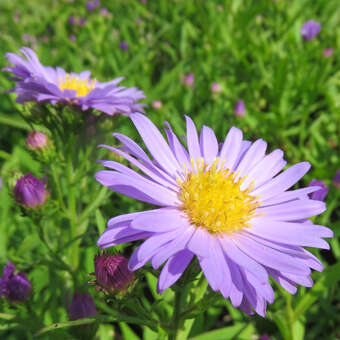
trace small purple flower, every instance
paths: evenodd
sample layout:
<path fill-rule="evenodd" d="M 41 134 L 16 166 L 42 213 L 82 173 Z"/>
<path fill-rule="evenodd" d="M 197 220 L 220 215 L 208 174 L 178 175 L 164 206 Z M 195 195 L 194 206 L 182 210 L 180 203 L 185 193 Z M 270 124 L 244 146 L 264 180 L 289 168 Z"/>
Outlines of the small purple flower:
<path fill-rule="evenodd" d="M 323 50 L 323 55 L 326 59 L 327 58 L 333 55 L 334 51 L 334 49 L 332 48 L 327 48 Z"/>
<path fill-rule="evenodd" d="M 39 206 L 44 204 L 47 198 L 48 194 L 42 181 L 35 177 L 30 173 L 28 173 L 20 178 L 17 182 L 14 188 L 14 194 L 15 198 L 19 203 L 28 208 L 36 208 Z"/>
<path fill-rule="evenodd" d="M 340 189 L 340 170 L 339 168 L 333 180 L 333 184 L 338 188 Z"/>
<path fill-rule="evenodd" d="M 125 78 L 117 78 L 108 82 L 101 82 L 90 78 L 90 71 L 85 71 L 79 74 L 73 73 L 67 73 L 62 69 L 43 66 L 40 62 L 36 54 L 31 49 L 23 47 L 19 50 L 24 54 L 25 58 L 17 54 L 7 53 L 6 56 L 12 66 L 3 69 L 15 75 L 9 79 L 16 81 L 16 87 L 11 91 L 18 93 L 17 102 L 21 104 L 27 102 L 48 102 L 54 105 L 58 103 L 63 103 L 80 106 L 82 110 L 95 109 L 112 116 L 118 114 L 128 115 L 133 112 L 143 112 L 143 105 L 136 102 L 145 97 L 142 91 L 135 88 L 128 88 L 116 85 Z"/>
<path fill-rule="evenodd" d="M 86 19 L 81 17 L 79 20 L 79 25 L 81 26 L 85 26 L 86 22 Z"/>
<path fill-rule="evenodd" d="M 72 33 L 69 37 L 69 39 L 71 42 L 75 42 L 76 40 L 76 36 L 73 34 Z"/>
<path fill-rule="evenodd" d="M 156 100 L 152 102 L 152 107 L 157 110 L 161 109 L 163 104 L 162 103 L 160 100 Z"/>
<path fill-rule="evenodd" d="M 96 281 L 99 286 L 100 286 L 108 292 L 112 294 L 126 289 L 133 280 L 135 275 L 128 268 L 128 260 L 124 257 L 120 255 L 114 255 L 112 256 L 104 252 L 102 255 L 96 255 L 94 261 Z"/>
<path fill-rule="evenodd" d="M 234 112 L 236 116 L 244 116 L 246 112 L 246 110 L 245 105 L 243 100 L 239 99 L 236 104 L 234 108 Z"/>
<path fill-rule="evenodd" d="M 211 85 L 211 92 L 214 93 L 220 93 L 222 90 L 221 85 L 217 82 L 213 82 Z"/>
<path fill-rule="evenodd" d="M 120 46 L 121 50 L 126 51 L 128 49 L 128 45 L 126 41 L 124 40 L 120 42 Z"/>
<path fill-rule="evenodd" d="M 69 318 L 71 321 L 96 315 L 97 314 L 96 307 L 93 300 L 92 296 L 88 293 L 85 293 L 75 292 L 72 298 L 71 304 L 68 308 L 68 312 Z"/>
<path fill-rule="evenodd" d="M 324 182 L 314 179 L 309 183 L 308 187 L 314 187 L 319 186 L 320 188 L 320 189 L 310 194 L 310 198 L 313 200 L 324 201 L 325 197 L 326 197 L 328 192 L 328 188 L 325 184 Z"/>
<path fill-rule="evenodd" d="M 108 16 L 109 15 L 109 11 L 106 9 L 108 8 L 104 8 L 104 7 L 100 9 L 100 14 L 103 16 Z"/>
<path fill-rule="evenodd" d="M 76 18 L 74 16 L 70 16 L 68 19 L 69 24 L 71 25 L 75 25 L 76 23 Z"/>
<path fill-rule="evenodd" d="M 194 79 L 195 81 L 194 72 L 193 74 L 192 72 L 188 74 L 184 77 L 183 82 L 186 86 L 191 87 L 194 85 Z"/>
<path fill-rule="evenodd" d="M 321 24 L 318 22 L 313 20 L 309 20 L 305 22 L 301 29 L 300 33 L 304 40 L 313 40 L 319 33 L 321 29 Z"/>
<path fill-rule="evenodd" d="M 0 296 L 4 296 L 8 300 L 11 302 L 22 302 L 26 300 L 29 296 L 32 290 L 32 286 L 30 282 L 24 273 L 20 272 L 18 274 L 14 274 L 16 267 L 9 261 L 3 270 L 3 274 L 0 280 Z"/>
<path fill-rule="evenodd" d="M 35 149 L 43 149 L 47 146 L 48 142 L 48 138 L 44 133 L 36 131 L 31 131 L 28 136 L 26 140 L 26 145 L 28 148 Z"/>
<path fill-rule="evenodd" d="M 265 334 L 261 336 L 258 340 L 271 340 L 268 335 Z"/>
<path fill-rule="evenodd" d="M 95 5 L 94 2 L 90 1 L 86 3 L 86 7 L 88 11 L 93 11 L 95 9 Z"/>

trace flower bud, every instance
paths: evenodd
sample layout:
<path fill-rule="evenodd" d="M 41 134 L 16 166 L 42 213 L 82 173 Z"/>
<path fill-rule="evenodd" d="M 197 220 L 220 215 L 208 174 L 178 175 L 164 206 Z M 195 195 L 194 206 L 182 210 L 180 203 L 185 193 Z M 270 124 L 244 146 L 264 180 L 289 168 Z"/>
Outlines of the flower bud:
<path fill-rule="evenodd" d="M 320 189 L 310 194 L 310 198 L 313 200 L 315 200 L 324 201 L 325 197 L 326 197 L 328 192 L 328 188 L 325 184 L 324 182 L 313 179 L 309 184 L 308 186 L 319 186 L 320 188 Z"/>
<path fill-rule="evenodd" d="M 156 110 L 161 109 L 162 107 L 162 102 L 160 100 L 156 100 L 152 102 L 152 107 Z"/>
<path fill-rule="evenodd" d="M 333 180 L 333 184 L 339 189 L 340 189 L 340 170 L 339 168 Z"/>
<path fill-rule="evenodd" d="M 98 254 L 95 257 L 94 261 L 96 281 L 98 285 L 108 292 L 112 294 L 126 289 L 132 282 L 134 278 L 134 274 L 128 268 L 128 260 L 124 257 L 120 255 L 114 255 L 112 256 L 104 252 L 102 255 Z"/>
<path fill-rule="evenodd" d="M 312 40 L 319 34 L 321 29 L 321 25 L 319 22 L 312 20 L 307 20 L 302 27 L 300 32 L 303 39 L 306 40 Z"/>
<path fill-rule="evenodd" d="M 44 133 L 36 131 L 31 131 L 28 136 L 26 140 L 26 146 L 34 150 L 40 149 L 44 149 L 47 146 L 48 142 L 48 138 Z"/>
<path fill-rule="evenodd" d="M 68 312 L 69 318 L 71 321 L 96 315 L 97 314 L 96 307 L 93 300 L 92 296 L 88 293 L 84 293 L 76 292 L 73 295 L 71 303 L 69 307 L 68 308 Z"/>
<path fill-rule="evenodd" d="M 42 181 L 35 177 L 30 173 L 28 173 L 20 178 L 16 183 L 14 190 L 14 194 L 15 198 L 19 203 L 28 208 L 36 208 L 39 206 L 44 204 L 46 200 L 48 194 Z"/>
<path fill-rule="evenodd" d="M 188 74 L 184 77 L 183 82 L 187 87 L 191 87 L 195 84 L 194 83 L 195 78 L 193 73 L 192 72 Z"/>
<path fill-rule="evenodd" d="M 238 100 L 234 108 L 234 112 L 236 116 L 244 116 L 246 112 L 246 110 L 245 105 L 243 100 Z"/>
<path fill-rule="evenodd" d="M 214 93 L 220 93 L 222 90 L 221 85 L 217 82 L 213 82 L 211 85 L 211 92 Z"/>
<path fill-rule="evenodd" d="M 24 273 L 20 272 L 17 274 L 13 274 L 16 268 L 9 260 L 7 264 L 3 270 L 3 274 L 0 280 L 0 296 L 4 296 L 8 301 L 13 302 L 24 302 L 29 296 L 32 290 L 32 286 L 30 282 Z"/>

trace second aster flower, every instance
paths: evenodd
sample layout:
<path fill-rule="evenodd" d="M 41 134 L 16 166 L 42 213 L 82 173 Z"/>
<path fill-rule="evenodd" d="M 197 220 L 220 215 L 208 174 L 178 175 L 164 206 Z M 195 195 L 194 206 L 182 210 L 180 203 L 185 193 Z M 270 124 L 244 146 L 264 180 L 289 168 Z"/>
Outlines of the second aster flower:
<path fill-rule="evenodd" d="M 92 108 L 112 116 L 116 114 L 128 115 L 133 112 L 143 112 L 143 105 L 136 102 L 139 100 L 145 98 L 144 93 L 136 88 L 128 88 L 118 85 L 124 78 L 117 78 L 108 82 L 100 82 L 90 77 L 90 71 L 85 71 L 79 74 L 66 72 L 60 67 L 55 68 L 43 66 L 34 51 L 26 47 L 20 49 L 24 56 L 7 52 L 6 56 L 12 66 L 7 67 L 3 70 L 10 72 L 15 76 L 10 78 L 16 81 L 16 85 L 12 92 L 17 92 L 17 103 L 34 102 L 47 102 L 52 104 L 63 103 L 80 106 L 83 111 Z"/>
<path fill-rule="evenodd" d="M 195 256 L 211 288 L 230 300 L 233 305 L 250 314 L 254 310 L 261 316 L 265 315 L 267 302 L 273 303 L 274 293 L 269 281 L 269 275 L 293 295 L 297 290 L 296 283 L 310 288 L 314 284 L 310 277 L 311 269 L 323 271 L 322 263 L 303 246 L 330 249 L 323 237 L 333 237 L 333 232 L 324 226 L 314 225 L 308 218 L 322 213 L 326 209 L 325 202 L 308 199 L 308 194 L 317 191 L 320 187 L 310 187 L 294 190 L 288 190 L 303 177 L 310 167 L 308 162 L 297 163 L 281 173 L 286 164 L 282 150 L 277 149 L 266 155 L 267 143 L 260 138 L 253 143 L 243 139 L 241 130 L 234 127 L 228 132 L 224 142 L 220 145 L 211 127 L 203 126 L 199 137 L 193 121 L 187 116 L 186 149 L 167 123 L 167 142 L 156 127 L 146 116 L 136 113 L 131 118 L 153 159 L 137 144 L 126 136 L 118 133 L 113 134 L 123 145 L 124 150 L 109 146 L 103 146 L 123 157 L 144 174 L 138 173 L 122 164 L 112 161 L 102 161 L 103 165 L 111 170 L 100 171 L 95 176 L 98 181 L 112 190 L 130 197 L 160 207 L 153 210 L 131 213 L 115 217 L 108 221 L 108 228 L 98 240 L 99 247 L 105 248 L 132 241 L 146 239 L 132 254 L 129 263 L 129 270 L 136 270 L 151 261 L 153 268 L 157 269 L 164 265 L 159 276 L 157 288 L 160 293 L 175 283 L 181 276 Z"/>
<path fill-rule="evenodd" d="M 97 284 L 109 293 L 113 293 L 125 290 L 134 279 L 134 274 L 128 268 L 128 260 L 124 257 L 120 255 L 110 255 L 104 252 L 102 255 L 96 255 L 94 260 L 95 268 L 95 273 Z"/>

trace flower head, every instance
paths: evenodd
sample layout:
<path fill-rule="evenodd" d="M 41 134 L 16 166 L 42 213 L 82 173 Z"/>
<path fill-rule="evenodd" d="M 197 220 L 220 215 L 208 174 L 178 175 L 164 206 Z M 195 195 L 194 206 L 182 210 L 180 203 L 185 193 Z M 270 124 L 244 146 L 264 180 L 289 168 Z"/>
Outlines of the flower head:
<path fill-rule="evenodd" d="M 234 108 L 234 112 L 236 116 L 244 116 L 246 112 L 246 110 L 245 105 L 243 100 L 238 100 Z"/>
<path fill-rule="evenodd" d="M 112 256 L 104 252 L 102 255 L 96 255 L 94 260 L 95 268 L 95 272 L 96 280 L 97 284 L 110 293 L 118 292 L 126 289 L 128 285 L 133 281 L 134 275 L 128 268 L 128 260 L 124 257 L 120 255 L 114 255 Z"/>
<path fill-rule="evenodd" d="M 156 100 L 152 102 L 152 107 L 156 110 L 157 110 L 161 109 L 163 105 L 161 101 L 160 100 Z"/>
<path fill-rule="evenodd" d="M 44 149 L 48 144 L 48 138 L 44 133 L 36 131 L 31 131 L 28 136 L 25 143 L 27 147 L 35 150 L 40 149 Z"/>
<path fill-rule="evenodd" d="M 76 292 L 73 295 L 71 303 L 68 309 L 69 318 L 71 321 L 96 315 L 97 314 L 96 307 L 93 300 L 92 296 L 88 293 L 84 293 Z"/>
<path fill-rule="evenodd" d="M 304 24 L 301 28 L 301 29 L 300 33 L 304 40 L 313 40 L 319 33 L 321 29 L 321 24 L 318 22 L 313 20 L 309 20 L 304 23 Z"/>
<path fill-rule="evenodd" d="M 29 173 L 18 179 L 14 188 L 14 195 L 17 201 L 24 206 L 28 208 L 36 208 L 39 206 L 44 204 L 47 198 L 48 194 L 42 181 L 35 177 L 30 173 Z"/>
<path fill-rule="evenodd" d="M 230 129 L 224 142 L 220 146 L 212 129 L 204 125 L 199 138 L 193 121 L 186 116 L 187 125 L 186 148 L 166 123 L 167 143 L 157 128 L 146 116 L 136 113 L 131 118 L 153 159 L 148 156 L 141 147 L 127 137 L 118 133 L 113 134 L 123 145 L 123 149 L 108 146 L 104 146 L 127 160 L 140 170 L 142 174 L 114 161 L 102 161 L 103 165 L 111 170 L 99 171 L 95 176 L 100 183 L 121 194 L 158 206 L 158 209 L 127 214 L 115 217 L 108 221 L 108 228 L 98 240 L 98 245 L 103 248 L 141 239 L 146 239 L 134 252 L 129 261 L 129 270 L 136 270 L 150 261 L 156 270 L 163 265 L 158 281 L 157 289 L 160 293 L 177 282 L 195 255 L 211 288 L 231 300 L 232 304 L 248 313 L 252 313 L 251 306 L 260 316 L 265 314 L 267 302 L 272 303 L 274 299 L 274 292 L 268 280 L 269 274 L 291 293 L 296 293 L 296 283 L 309 287 L 313 284 L 310 277 L 311 268 L 322 271 L 322 263 L 302 246 L 329 248 L 323 237 L 332 237 L 332 231 L 325 227 L 312 224 L 307 218 L 322 213 L 326 208 L 324 202 L 309 199 L 308 194 L 317 191 L 320 187 L 311 187 L 295 190 L 287 190 L 301 179 L 311 166 L 306 162 L 299 163 L 280 173 L 286 164 L 282 151 L 278 149 L 266 155 L 267 143 L 261 139 L 252 143 L 242 138 L 242 132 L 234 127 Z"/>
<path fill-rule="evenodd" d="M 63 103 L 80 106 L 84 110 L 91 108 L 105 113 L 112 116 L 116 114 L 122 114 L 127 115 L 133 112 L 142 112 L 143 105 L 135 103 L 144 97 L 143 92 L 135 88 L 127 88 L 116 85 L 124 78 L 118 78 L 108 82 L 102 83 L 90 78 L 90 71 L 85 71 L 79 74 L 73 73 L 67 73 L 62 69 L 43 66 L 34 52 L 30 49 L 25 47 L 20 50 L 25 57 L 7 52 L 6 57 L 13 66 L 5 68 L 5 70 L 14 74 L 11 79 L 16 81 L 16 87 L 12 90 L 18 94 L 17 103 L 32 102 L 48 102 L 52 104 Z"/>
<path fill-rule="evenodd" d="M 128 49 L 128 45 L 126 41 L 124 41 L 124 40 L 120 42 L 120 48 L 122 51 L 126 51 Z"/>
<path fill-rule="evenodd" d="M 324 182 L 313 179 L 309 184 L 310 187 L 317 186 L 321 187 L 320 188 L 320 189 L 310 194 L 310 198 L 314 200 L 324 201 L 325 197 L 326 197 L 328 192 L 328 188 L 325 184 Z"/>
<path fill-rule="evenodd" d="M 8 300 L 11 302 L 22 302 L 26 300 L 29 296 L 32 290 L 32 286 L 30 282 L 27 278 L 25 274 L 21 272 L 14 274 L 16 267 L 10 262 L 4 267 L 2 276 L 0 279 L 0 296 L 4 296 Z"/>
<path fill-rule="evenodd" d="M 323 50 L 323 55 L 326 59 L 327 58 L 333 55 L 334 51 L 334 49 L 332 48 L 327 48 Z"/>
<path fill-rule="evenodd" d="M 340 170 L 339 168 L 333 180 L 333 184 L 338 188 L 340 189 Z"/>
<path fill-rule="evenodd" d="M 213 82 L 211 85 L 211 92 L 214 93 L 220 93 L 222 90 L 221 85 L 217 82 Z"/>
<path fill-rule="evenodd" d="M 192 87 L 194 84 L 195 76 L 194 78 L 194 73 L 190 72 L 192 73 L 188 73 L 183 79 L 182 82 L 188 87 Z"/>

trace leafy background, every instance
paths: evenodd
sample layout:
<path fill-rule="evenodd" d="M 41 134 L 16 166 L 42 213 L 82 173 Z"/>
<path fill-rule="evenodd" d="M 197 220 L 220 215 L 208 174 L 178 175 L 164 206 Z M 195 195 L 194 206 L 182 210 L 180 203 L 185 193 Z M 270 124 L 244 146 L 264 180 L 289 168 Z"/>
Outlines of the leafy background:
<path fill-rule="evenodd" d="M 91 70 L 94 78 L 104 82 L 119 76 L 125 76 L 124 85 L 137 87 L 145 91 L 148 116 L 159 126 L 167 120 L 179 135 L 184 133 L 184 114 L 189 114 L 200 128 L 203 124 L 213 127 L 221 141 L 230 127 L 234 125 L 242 129 L 246 137 L 253 140 L 260 137 L 267 141 L 271 150 L 278 147 L 282 148 L 290 164 L 308 160 L 313 166 L 301 184 L 307 185 L 313 177 L 323 181 L 330 187 L 326 201 L 329 210 L 316 219 L 316 223 L 327 225 L 333 229 L 335 236 L 330 242 L 332 250 L 318 252 L 325 266 L 325 272 L 312 274 L 316 285 L 310 289 L 300 288 L 293 298 L 276 286 L 276 302 L 269 307 L 267 318 L 247 317 L 224 301 L 208 309 L 202 317 L 197 317 L 190 335 L 193 339 L 251 339 L 265 333 L 276 339 L 335 339 L 340 337 L 339 243 L 340 229 L 339 189 L 332 185 L 332 180 L 340 166 L 340 8 L 338 0 L 281 0 L 233 1 L 149 0 L 145 3 L 135 0 L 101 1 L 101 7 L 107 8 L 109 14 L 101 15 L 98 8 L 91 12 L 87 10 L 84 1 L 23 0 L 0 0 L 0 56 L 10 51 L 16 54 L 21 46 L 29 46 L 36 50 L 43 64 L 62 67 L 69 71 L 79 72 L 85 69 Z M 47 252 L 33 231 L 34 225 L 18 212 L 10 192 L 10 185 L 16 171 L 29 172 L 42 176 L 44 170 L 26 149 L 24 144 L 29 126 L 21 119 L 14 95 L 6 93 L 13 85 L 4 72 L 0 73 L 0 175 L 3 179 L 3 187 L 0 193 L 0 262 L 3 266 L 9 259 L 27 272 L 34 285 L 34 295 L 31 306 L 34 322 L 26 317 L 26 311 L 19 308 L 20 322 L 11 323 L 0 313 L 0 336 L 10 339 L 31 338 L 38 328 L 54 322 L 67 320 L 65 303 L 70 287 L 65 286 L 65 273 L 52 271 L 41 263 Z M 143 209 L 143 204 L 114 194 L 108 194 L 105 203 L 91 219 L 81 245 L 85 250 L 83 271 L 79 274 L 86 281 L 93 270 L 93 256 L 97 251 L 95 243 L 108 218 L 121 213 Z M 101 324 L 96 337 L 102 340 L 122 337 L 128 339 L 155 339 L 151 331 L 136 329 L 121 322 Z M 319 21 L 322 26 L 320 35 L 313 41 L 303 42 L 299 29 L 308 18 Z M 127 118 L 114 118 L 112 129 L 136 138 L 137 134 Z M 247 112 L 244 117 L 236 117 L 232 109 L 239 98 L 244 100 Z M 180 80 L 190 72 L 194 72 L 195 80 L 193 87 L 186 87 Z M 69 16 L 86 18 L 85 26 L 69 24 Z M 220 94 L 211 93 L 211 82 L 218 82 L 223 87 Z M 334 48 L 333 56 L 326 58 L 322 55 L 325 48 Z M 162 100 L 162 109 L 154 109 L 151 104 L 155 100 Z M 64 338 L 67 331 L 53 332 L 54 338 Z M 93 173 L 89 173 L 88 185 L 96 186 Z M 122 40 L 127 42 L 128 48 L 125 52 L 119 47 Z M 146 281 L 152 291 L 155 283 L 151 276 Z M 6 59 L 1 57 L 0 68 L 7 65 Z M 0 309 L 5 310 L 9 308 L 1 302 Z"/>

